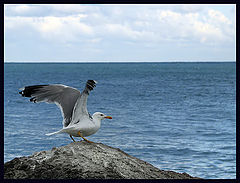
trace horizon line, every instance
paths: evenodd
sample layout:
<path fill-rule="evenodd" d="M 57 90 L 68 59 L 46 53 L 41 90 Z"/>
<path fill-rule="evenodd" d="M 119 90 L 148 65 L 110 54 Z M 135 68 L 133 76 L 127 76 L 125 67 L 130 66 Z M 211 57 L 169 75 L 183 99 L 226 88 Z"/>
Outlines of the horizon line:
<path fill-rule="evenodd" d="M 190 62 L 189 63 L 210 62 L 235 62 L 237 61 L 232 61 L 228 60 L 224 61 L 194 61 L 196 60 L 190 61 L 179 61 L 175 60 L 177 61 L 4 61 L 4 63 L 186 63 Z"/>

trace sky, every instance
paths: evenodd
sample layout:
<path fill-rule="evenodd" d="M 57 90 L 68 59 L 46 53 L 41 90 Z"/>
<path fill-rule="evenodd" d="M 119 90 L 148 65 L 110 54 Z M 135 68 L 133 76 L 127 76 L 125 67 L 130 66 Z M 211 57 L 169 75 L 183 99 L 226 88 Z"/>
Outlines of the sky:
<path fill-rule="evenodd" d="M 115 62 L 150 62 L 201 61 L 236 61 L 236 4 L 224 4 L 220 5 L 214 4 L 158 4 L 150 5 L 144 4 L 140 5 L 122 4 L 120 5 L 114 4 L 18 4 L 4 4 L 4 62 Z"/>

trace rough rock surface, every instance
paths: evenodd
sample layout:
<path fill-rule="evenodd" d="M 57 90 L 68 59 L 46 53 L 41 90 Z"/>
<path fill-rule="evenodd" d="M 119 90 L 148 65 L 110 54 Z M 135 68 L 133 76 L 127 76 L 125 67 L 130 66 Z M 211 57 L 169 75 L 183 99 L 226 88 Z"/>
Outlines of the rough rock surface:
<path fill-rule="evenodd" d="M 90 143 L 84 141 L 72 143 L 58 148 L 53 148 L 49 151 L 43 151 L 35 153 L 32 156 L 16 158 L 4 164 L 4 178 L 7 179 L 193 179 L 193 177 L 185 173 L 178 173 L 171 171 L 160 170 L 157 168 L 146 162 L 129 155 L 119 149 L 113 148 L 100 143 Z"/>

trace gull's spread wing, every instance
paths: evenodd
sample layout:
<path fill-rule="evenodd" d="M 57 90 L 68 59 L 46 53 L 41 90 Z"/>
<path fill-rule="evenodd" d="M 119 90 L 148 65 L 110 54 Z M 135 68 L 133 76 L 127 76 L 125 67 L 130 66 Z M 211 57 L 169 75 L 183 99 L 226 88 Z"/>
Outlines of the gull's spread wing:
<path fill-rule="evenodd" d="M 87 119 L 91 120 L 92 118 L 88 112 L 87 107 L 87 101 L 90 91 L 95 87 L 97 82 L 94 80 L 88 80 L 86 84 L 85 88 L 82 93 L 80 97 L 77 99 L 76 104 L 74 107 L 73 111 L 72 120 L 70 124 L 75 124 L 82 121 L 83 120 Z"/>
<path fill-rule="evenodd" d="M 23 88 L 21 92 L 18 92 L 24 97 L 31 97 L 30 101 L 36 103 L 36 102 L 40 102 L 55 103 L 61 110 L 63 118 L 63 126 L 65 127 L 69 125 L 72 119 L 73 110 L 76 103 L 80 96 L 81 96 L 80 91 L 74 88 L 63 85 L 58 84 L 54 84 L 52 85 L 41 85 L 27 86 Z"/>

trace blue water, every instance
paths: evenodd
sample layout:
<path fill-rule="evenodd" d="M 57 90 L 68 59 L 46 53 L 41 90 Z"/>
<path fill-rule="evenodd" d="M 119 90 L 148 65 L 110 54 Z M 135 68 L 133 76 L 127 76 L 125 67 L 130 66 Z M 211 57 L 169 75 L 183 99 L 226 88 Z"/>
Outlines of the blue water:
<path fill-rule="evenodd" d="M 76 64 L 26 64 L 4 63 L 4 162 L 8 161 L 16 157 L 30 155 L 37 151 L 48 150 L 55 146 L 59 147 L 71 143 L 71 140 L 67 134 L 61 134 L 53 136 L 45 136 L 45 134 L 62 128 L 62 118 L 60 110 L 53 104 L 39 103 L 35 104 L 30 102 L 28 98 L 20 97 L 18 89 L 26 85 L 49 84 L 63 84 L 78 88 L 81 92 L 89 78 L 99 81 L 96 88 L 91 92 L 88 101 L 88 111 L 92 114 L 99 111 L 112 116 L 113 120 L 104 120 L 99 131 L 87 139 L 96 142 L 100 142 L 121 149 L 131 155 L 146 161 L 161 169 L 188 173 L 193 176 L 212 179 L 223 178 L 236 179 L 236 68 L 235 63 L 118 63 L 112 64 L 108 63 Z"/>

